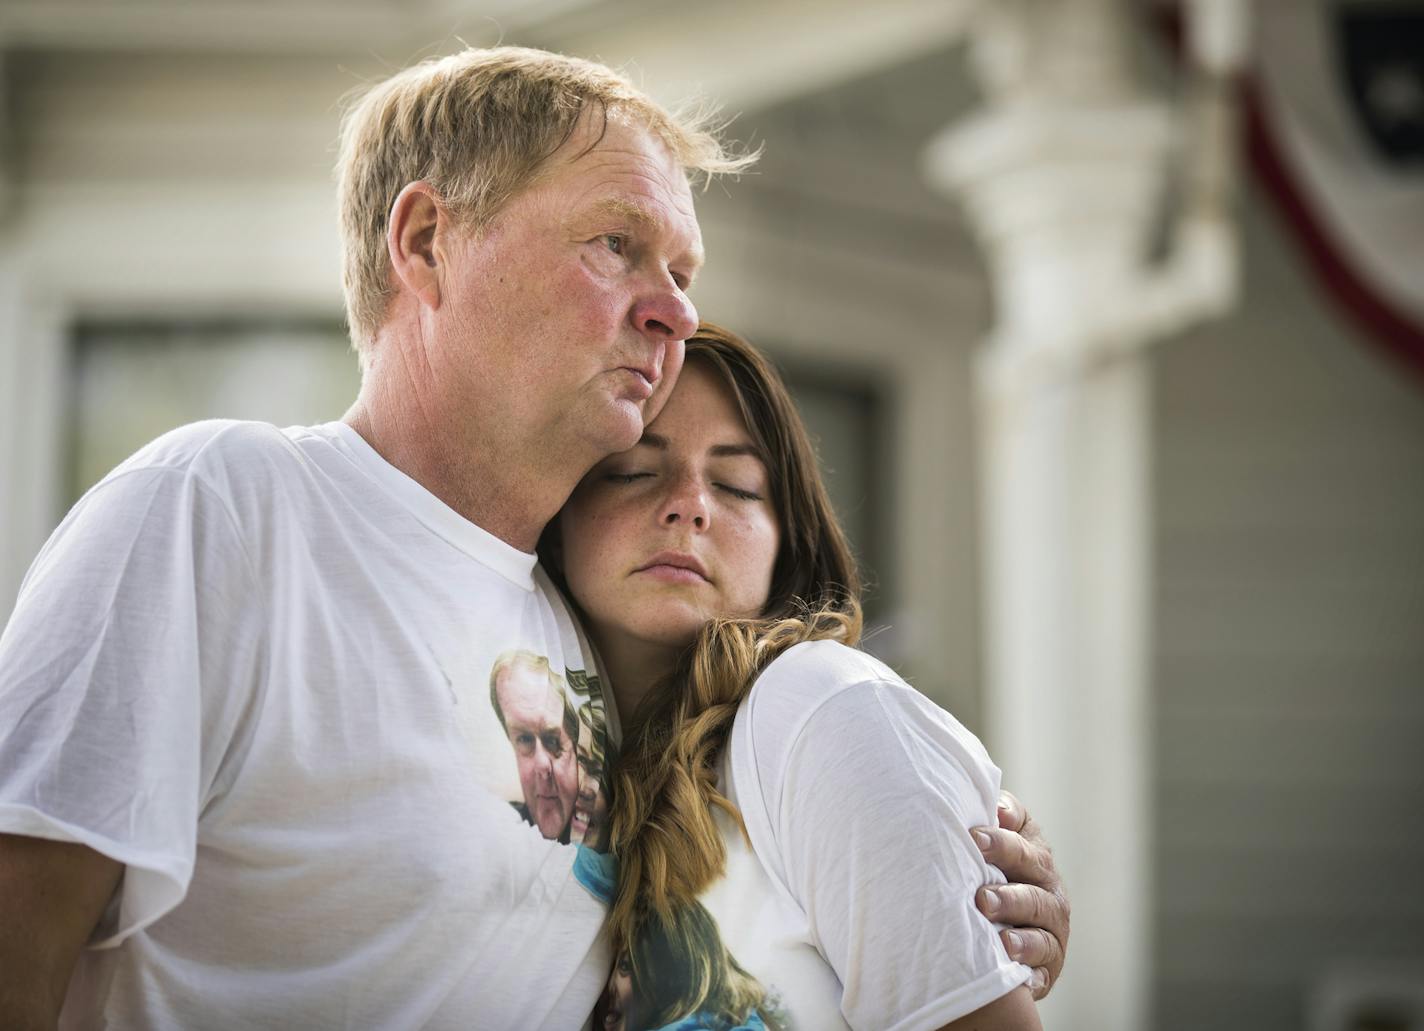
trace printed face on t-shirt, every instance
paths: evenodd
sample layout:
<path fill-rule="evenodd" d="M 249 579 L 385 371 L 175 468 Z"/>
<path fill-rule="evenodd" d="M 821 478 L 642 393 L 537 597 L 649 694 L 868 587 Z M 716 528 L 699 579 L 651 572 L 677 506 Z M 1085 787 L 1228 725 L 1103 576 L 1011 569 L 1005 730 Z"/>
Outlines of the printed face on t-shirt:
<path fill-rule="evenodd" d="M 633 989 L 631 963 L 629 954 L 625 951 L 620 953 L 613 970 L 598 1012 L 602 1020 L 601 1026 L 604 1031 L 631 1031 L 644 1023 L 644 1015 L 639 1010 Z"/>
<path fill-rule="evenodd" d="M 607 799 L 602 788 L 603 766 L 586 746 L 583 737 L 585 732 L 592 734 L 592 728 L 580 726 L 581 736 L 578 748 L 578 790 L 571 825 L 571 840 L 597 849 L 602 845 L 603 830 L 607 822 Z"/>
<path fill-rule="evenodd" d="M 560 838 L 569 822 L 578 790 L 578 772 L 575 749 L 564 724 L 564 699 L 545 671 L 514 664 L 500 675 L 497 685 L 497 695 L 510 742 L 515 752 L 520 782 L 529 817 L 546 839 Z"/>

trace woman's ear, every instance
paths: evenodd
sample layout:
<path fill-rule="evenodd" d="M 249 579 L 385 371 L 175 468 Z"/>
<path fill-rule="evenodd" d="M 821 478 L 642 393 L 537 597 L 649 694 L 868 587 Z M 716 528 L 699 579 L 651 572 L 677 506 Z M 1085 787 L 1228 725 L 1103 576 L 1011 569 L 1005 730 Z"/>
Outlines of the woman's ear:
<path fill-rule="evenodd" d="M 435 190 L 422 180 L 406 184 L 394 201 L 388 222 L 387 245 L 392 271 L 403 287 L 428 308 L 437 309 L 440 303 L 440 272 L 436 244 L 437 231 L 445 227 L 449 218 Z"/>

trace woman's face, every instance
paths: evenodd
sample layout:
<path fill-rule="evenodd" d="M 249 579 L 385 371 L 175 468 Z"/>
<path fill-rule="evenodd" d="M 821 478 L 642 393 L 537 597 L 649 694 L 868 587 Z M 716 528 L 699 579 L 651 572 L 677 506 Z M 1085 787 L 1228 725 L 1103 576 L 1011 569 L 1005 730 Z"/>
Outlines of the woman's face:
<path fill-rule="evenodd" d="M 595 1025 L 607 1031 L 631 1031 L 642 1026 L 642 1021 L 645 1015 L 641 1013 L 633 989 L 631 965 L 627 950 L 620 952 L 600 1003 L 595 1010 Z"/>
<path fill-rule="evenodd" d="M 769 493 L 768 474 L 743 423 L 730 388 L 701 361 L 689 360 L 664 408 L 634 448 L 603 460 L 584 478 L 561 513 L 564 569 L 569 588 L 604 643 L 613 635 L 655 645 L 680 647 L 690 642 L 701 624 L 711 617 L 760 615 L 766 605 L 781 532 Z"/>

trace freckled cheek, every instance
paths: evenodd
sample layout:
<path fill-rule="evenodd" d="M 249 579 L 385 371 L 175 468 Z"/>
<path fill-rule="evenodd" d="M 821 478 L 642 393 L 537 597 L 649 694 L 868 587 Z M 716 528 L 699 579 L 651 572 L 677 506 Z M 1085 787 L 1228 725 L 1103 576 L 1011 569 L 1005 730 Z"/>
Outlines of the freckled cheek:
<path fill-rule="evenodd" d="M 765 602 L 778 549 L 778 533 L 774 524 L 754 516 L 734 519 L 727 527 L 728 532 L 724 548 L 733 565 L 739 572 L 737 588 L 748 604 L 754 594 L 758 607 Z"/>

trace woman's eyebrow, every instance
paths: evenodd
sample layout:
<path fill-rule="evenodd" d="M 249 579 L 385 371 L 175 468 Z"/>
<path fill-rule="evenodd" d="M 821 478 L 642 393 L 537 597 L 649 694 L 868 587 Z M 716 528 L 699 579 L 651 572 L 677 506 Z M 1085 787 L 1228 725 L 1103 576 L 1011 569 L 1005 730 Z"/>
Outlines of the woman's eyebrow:
<path fill-rule="evenodd" d="M 747 456 L 761 460 L 761 452 L 755 445 L 749 444 L 725 444 L 715 445 L 709 449 L 709 454 L 715 457 L 724 457 Z"/>
<path fill-rule="evenodd" d="M 761 451 L 754 445 L 750 443 L 733 443 L 712 445 L 707 452 L 714 457 L 728 457 L 747 456 L 762 460 Z M 670 445 L 666 437 L 646 431 L 638 443 L 641 446 L 646 446 L 662 451 L 666 451 Z"/>

